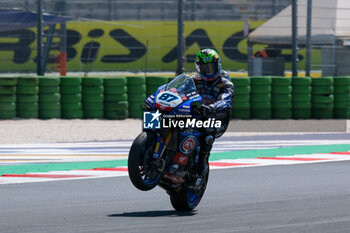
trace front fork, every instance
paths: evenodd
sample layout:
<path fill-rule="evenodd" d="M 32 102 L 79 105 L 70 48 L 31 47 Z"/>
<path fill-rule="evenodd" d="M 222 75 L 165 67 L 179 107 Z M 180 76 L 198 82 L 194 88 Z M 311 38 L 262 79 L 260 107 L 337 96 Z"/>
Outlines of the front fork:
<path fill-rule="evenodd" d="M 157 143 L 153 154 L 153 158 L 155 163 L 155 165 L 158 171 L 163 172 L 165 168 L 166 162 L 166 161 L 167 160 L 163 159 L 163 155 L 166 148 L 169 144 L 173 136 L 173 130 L 170 130 L 167 135 L 165 139 L 159 134 L 161 133 L 157 133 Z"/>

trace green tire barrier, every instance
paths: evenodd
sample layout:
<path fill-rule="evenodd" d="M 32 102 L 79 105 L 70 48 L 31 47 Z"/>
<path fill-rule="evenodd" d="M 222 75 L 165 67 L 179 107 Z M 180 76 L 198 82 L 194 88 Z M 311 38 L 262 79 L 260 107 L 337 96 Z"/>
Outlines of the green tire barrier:
<path fill-rule="evenodd" d="M 98 118 L 103 118 L 104 112 L 104 95 L 103 97 L 104 91 L 104 79 L 102 78 L 83 78 L 82 81 L 82 106 L 84 114 L 83 115 L 85 119 Z"/>
<path fill-rule="evenodd" d="M 145 101 L 140 99 L 136 101 L 137 95 L 138 96 L 142 95 L 146 95 L 147 88 L 146 85 L 146 78 L 141 76 L 134 76 L 132 77 L 127 77 L 127 91 L 129 100 L 128 109 L 129 113 L 129 117 L 134 118 L 142 118 L 143 113 L 139 106 L 143 104 L 144 102 Z M 131 101 L 131 99 L 135 100 L 135 101 Z"/>
<path fill-rule="evenodd" d="M 251 87 L 249 86 L 237 86 L 239 87 L 235 87 L 235 94 L 239 95 L 244 94 L 248 94 L 248 96 L 251 92 Z"/>
<path fill-rule="evenodd" d="M 308 119 L 312 118 L 312 112 L 311 108 L 312 106 L 311 102 L 312 98 L 311 91 L 312 93 L 312 79 L 309 77 L 293 77 L 292 79 L 291 77 L 292 91 L 292 118 L 295 119 Z"/>
<path fill-rule="evenodd" d="M 28 110 L 17 110 L 17 115 L 21 117 L 22 118 L 28 119 L 33 118 L 39 118 L 39 112 L 36 110 L 32 111 Z"/>
<path fill-rule="evenodd" d="M 293 87 L 298 86 L 311 86 L 312 80 L 310 77 L 295 77 L 291 78 L 291 84 Z"/>
<path fill-rule="evenodd" d="M 270 119 L 272 116 L 271 107 L 271 88 L 272 78 L 270 77 L 251 77 L 250 79 L 251 89 L 250 96 L 251 118 L 256 119 Z"/>
<path fill-rule="evenodd" d="M 291 78 L 281 77 L 272 77 L 271 81 L 271 85 L 274 86 L 291 86 L 292 82 L 292 79 Z"/>
<path fill-rule="evenodd" d="M 59 102 L 42 102 L 44 103 L 39 103 L 39 113 L 43 111 L 51 111 L 55 110 L 56 111 L 61 110 L 61 103 Z"/>
<path fill-rule="evenodd" d="M 240 95 L 236 95 L 234 99 L 234 103 L 243 103 L 250 102 L 250 100 L 251 98 L 249 94 L 242 94 Z"/>
<path fill-rule="evenodd" d="M 85 94 L 83 95 L 82 96 L 82 102 L 85 103 L 92 103 L 90 102 L 96 103 L 94 102 L 99 103 L 103 103 L 104 99 L 104 95 L 102 94 Z"/>
<path fill-rule="evenodd" d="M 114 119 L 119 120 L 124 119 L 128 117 L 128 110 L 116 110 L 118 111 L 105 110 L 104 113 L 104 118 L 109 119 Z"/>
<path fill-rule="evenodd" d="M 28 87 L 37 87 L 39 84 L 39 78 L 37 77 L 19 77 L 17 80 L 17 87 L 21 86 Z"/>
<path fill-rule="evenodd" d="M 16 117 L 17 115 L 16 110 L 16 106 L 17 98 L 16 94 L 17 78 L 9 77 L 2 77 L 4 78 L 0 78 L 0 119 L 11 119 Z"/>
<path fill-rule="evenodd" d="M 104 101 L 107 102 L 125 101 L 129 100 L 128 99 L 128 95 L 125 93 L 121 94 L 115 94 L 117 95 L 109 94 L 105 94 L 104 97 Z"/>
<path fill-rule="evenodd" d="M 7 94 L 5 95 L 10 94 L 16 94 L 16 86 L 0 86 L 0 94 Z"/>
<path fill-rule="evenodd" d="M 15 118 L 17 114 L 16 115 L 16 110 L 0 110 L 0 119 L 11 119 Z"/>
<path fill-rule="evenodd" d="M 271 94 L 271 86 L 265 86 L 261 85 L 259 86 L 251 86 L 251 93 L 256 94 Z"/>
<path fill-rule="evenodd" d="M 17 84 L 17 78 L 15 77 L 1 77 L 0 80 L 0 86 L 16 86 Z"/>
<path fill-rule="evenodd" d="M 60 90 L 61 95 L 77 94 L 81 94 L 82 92 L 82 87 L 80 86 L 62 86 L 61 85 Z"/>
<path fill-rule="evenodd" d="M 139 95 L 130 95 L 128 98 L 129 101 L 132 102 L 142 102 L 146 99 L 147 95 L 143 93 Z"/>
<path fill-rule="evenodd" d="M 0 94 L 0 102 L 16 102 L 16 95 L 6 94 L 8 95 L 4 94 Z"/>
<path fill-rule="evenodd" d="M 82 100 L 82 94 L 78 93 L 79 94 L 67 94 L 61 95 L 61 102 L 62 104 L 71 103 L 81 102 Z"/>
<path fill-rule="evenodd" d="M 104 94 L 107 95 L 118 95 L 125 94 L 127 91 L 127 86 L 105 86 L 104 89 Z"/>
<path fill-rule="evenodd" d="M 310 101 L 306 102 L 308 101 L 304 102 L 302 101 L 300 102 L 293 102 L 292 104 L 292 108 L 294 108 L 301 109 L 299 108 L 306 109 L 311 109 L 312 104 L 311 103 Z"/>
<path fill-rule="evenodd" d="M 271 91 L 272 95 L 271 100 L 272 112 L 272 118 L 275 119 L 288 119 L 292 118 L 292 88 L 291 83 L 292 85 L 292 80 L 291 78 L 281 77 L 274 77 L 270 80 L 272 80 L 271 85 Z"/>
<path fill-rule="evenodd" d="M 62 80 L 58 77 L 40 77 L 39 80 L 39 86 L 40 88 L 45 87 L 45 88 L 48 87 L 59 87 L 60 85 L 60 80 Z"/>
<path fill-rule="evenodd" d="M 61 79 L 58 77 L 40 77 L 39 80 L 39 109 L 38 114 L 40 119 L 44 119 L 59 118 L 61 117 L 61 91 L 60 87 Z"/>
<path fill-rule="evenodd" d="M 124 77 L 117 77 L 113 78 L 106 78 L 103 80 L 104 86 L 104 108 L 103 112 L 104 118 L 109 119 L 124 119 L 128 117 L 128 98 L 127 89 L 128 91 L 127 83 L 128 79 Z"/>
<path fill-rule="evenodd" d="M 70 119 L 83 118 L 82 99 L 82 78 L 78 77 L 61 77 L 60 79 L 60 83 L 61 105 L 61 117 L 65 119 Z"/>
<path fill-rule="evenodd" d="M 54 93 L 50 94 L 39 94 L 39 103 L 47 103 L 56 102 L 60 102 L 61 96 L 59 93 Z"/>
<path fill-rule="evenodd" d="M 131 76 L 129 77 L 114 77 L 108 78 L 90 77 L 86 78 L 74 77 L 8 77 L 0 78 L 0 119 L 10 119 L 15 117 L 26 118 L 36 118 L 47 119 L 60 117 L 69 119 L 84 118 L 126 119 L 126 117 L 141 118 L 143 113 L 140 107 L 147 96 L 154 93 L 158 87 L 174 79 L 172 78 L 154 76 L 150 77 Z M 299 77 L 295 78 L 277 77 L 234 77 L 230 79 L 235 85 L 235 98 L 232 108 L 232 118 L 241 119 L 268 119 L 272 118 L 279 119 L 307 119 L 311 118 L 318 119 L 328 119 L 335 118 L 350 119 L 350 77 L 344 76 L 342 77 L 327 77 L 319 78 Z"/>
<path fill-rule="evenodd" d="M 39 113 L 39 117 L 42 119 L 48 119 L 57 118 L 61 118 L 61 110 L 40 110 Z"/>
<path fill-rule="evenodd" d="M 103 83 L 104 87 L 111 87 L 122 86 L 126 86 L 127 84 L 127 79 L 124 77 L 110 77 L 106 78 L 103 78 Z"/>
<path fill-rule="evenodd" d="M 237 119 L 249 119 L 251 118 L 251 114 L 249 109 L 247 110 L 232 110 L 232 118 Z"/>
<path fill-rule="evenodd" d="M 296 93 L 292 95 L 292 101 L 294 102 L 298 102 L 302 101 L 307 102 L 311 102 L 312 96 L 311 98 L 311 94 L 307 93 Z"/>
<path fill-rule="evenodd" d="M 160 86 L 165 84 L 168 83 L 168 78 L 166 77 L 158 77 L 148 76 L 147 78 L 146 76 L 146 81 L 147 87 L 150 86 Z"/>
<path fill-rule="evenodd" d="M 325 86 L 333 86 L 333 77 L 323 77 L 319 78 L 313 78 L 312 81 L 312 85 L 313 87 L 322 86 L 322 87 Z"/>
<path fill-rule="evenodd" d="M 333 82 L 334 80 L 334 105 L 333 116 L 334 118 L 343 119 L 350 119 L 350 76 L 346 77 L 334 77 Z"/>
<path fill-rule="evenodd" d="M 251 106 L 251 103 L 249 102 L 234 102 L 232 106 L 232 109 L 237 110 L 249 110 Z"/>
<path fill-rule="evenodd" d="M 16 92 L 17 78 L 9 77 L 3 77 L 5 78 L 0 78 L 0 119 L 12 119 L 16 117 L 16 100 L 17 102 Z"/>
<path fill-rule="evenodd" d="M 72 119 L 83 118 L 83 110 L 79 109 L 80 110 L 76 110 L 64 111 L 66 110 L 61 111 L 61 117 L 67 119 Z"/>
<path fill-rule="evenodd" d="M 250 97 L 250 101 L 253 102 L 270 102 L 271 100 L 271 94 L 269 93 L 265 94 L 251 94 Z"/>
<path fill-rule="evenodd" d="M 265 76 L 254 76 L 250 78 L 251 81 L 250 82 L 251 86 L 270 86 L 272 82 L 272 81 L 271 77 Z"/>
<path fill-rule="evenodd" d="M 292 100 L 292 95 L 290 94 L 272 94 L 271 97 L 271 101 L 274 102 L 291 102 Z M 310 97 L 311 99 L 311 96 Z"/>
<path fill-rule="evenodd" d="M 134 95 L 141 94 L 145 94 L 147 89 L 146 85 L 142 84 L 144 85 L 134 86 L 128 86 L 128 94 L 131 95 L 136 94 Z"/>
<path fill-rule="evenodd" d="M 17 97 L 16 106 L 17 116 L 21 118 L 38 118 L 39 102 L 38 104 L 39 98 L 39 78 L 37 77 L 18 77 L 17 80 L 17 88 L 16 93 Z"/>
<path fill-rule="evenodd" d="M 248 78 L 242 77 L 233 77 L 232 76 L 231 81 L 234 85 L 236 87 L 245 87 L 250 86 L 251 83 L 250 78 L 246 77 Z"/>
<path fill-rule="evenodd" d="M 310 94 L 312 90 L 312 87 L 310 86 L 293 86 L 292 89 L 292 93 L 295 94 Z"/>
<path fill-rule="evenodd" d="M 14 102 L 0 102 L 0 111 L 11 111 L 16 110 L 16 103 Z"/>
<path fill-rule="evenodd" d="M 312 115 L 311 110 L 311 108 L 293 108 L 292 117 L 294 119 L 310 119 Z"/>
<path fill-rule="evenodd" d="M 273 86 L 271 92 L 273 94 L 288 94 L 292 93 L 292 87 L 290 86 Z"/>
<path fill-rule="evenodd" d="M 38 94 L 39 92 L 39 87 L 37 86 L 17 86 L 17 94 Z"/>
<path fill-rule="evenodd" d="M 231 81 L 233 84 L 235 88 L 235 97 L 234 102 L 232 108 L 231 117 L 234 119 L 250 119 L 251 117 L 250 107 L 251 95 L 250 97 L 251 87 L 250 88 L 251 79 L 248 77 L 231 77 Z"/>
<path fill-rule="evenodd" d="M 334 104 L 334 97 L 333 95 L 334 91 L 333 82 L 334 84 L 333 77 L 323 77 L 321 78 L 316 78 L 312 79 L 312 117 L 316 119 L 329 119 L 333 118 Z"/>
<path fill-rule="evenodd" d="M 63 86 L 81 86 L 82 82 L 82 78 L 80 77 L 61 77 L 60 80 L 60 84 L 61 88 Z"/>

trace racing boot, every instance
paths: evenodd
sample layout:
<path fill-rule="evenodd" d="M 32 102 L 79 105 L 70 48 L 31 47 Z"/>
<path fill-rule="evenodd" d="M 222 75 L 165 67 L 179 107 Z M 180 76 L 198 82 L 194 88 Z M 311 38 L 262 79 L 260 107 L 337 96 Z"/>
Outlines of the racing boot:
<path fill-rule="evenodd" d="M 207 135 L 204 139 L 204 144 L 203 142 L 199 153 L 199 157 L 197 171 L 199 176 L 205 175 L 209 168 L 208 161 L 209 157 L 214 141 L 214 137 L 211 135 Z"/>

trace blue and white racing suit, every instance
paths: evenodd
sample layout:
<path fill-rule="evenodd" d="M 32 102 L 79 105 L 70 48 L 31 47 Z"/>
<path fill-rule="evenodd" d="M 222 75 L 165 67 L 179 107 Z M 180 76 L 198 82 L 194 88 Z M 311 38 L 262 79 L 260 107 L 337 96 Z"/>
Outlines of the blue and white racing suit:
<path fill-rule="evenodd" d="M 199 75 L 193 77 L 197 90 L 202 98 L 202 104 L 209 106 L 213 109 L 214 115 L 215 118 L 222 121 L 222 127 L 216 130 L 214 134 L 215 138 L 219 137 L 226 131 L 231 115 L 231 108 L 235 93 L 233 84 L 230 80 L 229 76 L 227 72 L 222 70 L 219 75 L 219 76 L 216 80 L 209 82 L 203 79 Z"/>

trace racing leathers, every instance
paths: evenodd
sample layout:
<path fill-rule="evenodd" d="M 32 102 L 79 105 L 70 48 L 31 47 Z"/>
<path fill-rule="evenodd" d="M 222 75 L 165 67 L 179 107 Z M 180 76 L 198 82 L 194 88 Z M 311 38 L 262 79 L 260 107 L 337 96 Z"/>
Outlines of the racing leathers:
<path fill-rule="evenodd" d="M 201 139 L 201 144 L 199 162 L 198 173 L 200 174 L 205 173 L 208 168 L 206 162 L 208 159 L 215 138 L 221 137 L 226 130 L 228 126 L 231 115 L 231 106 L 235 95 L 233 83 L 230 80 L 228 73 L 225 71 L 221 70 L 217 78 L 213 81 L 207 81 L 203 79 L 198 75 L 193 77 L 198 92 L 202 98 L 202 105 L 209 108 L 212 112 L 212 116 L 217 120 L 221 120 L 222 124 L 221 128 L 215 129 L 208 129 L 203 132 Z"/>

